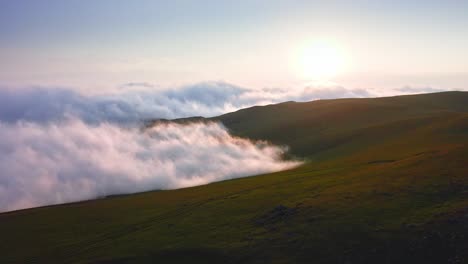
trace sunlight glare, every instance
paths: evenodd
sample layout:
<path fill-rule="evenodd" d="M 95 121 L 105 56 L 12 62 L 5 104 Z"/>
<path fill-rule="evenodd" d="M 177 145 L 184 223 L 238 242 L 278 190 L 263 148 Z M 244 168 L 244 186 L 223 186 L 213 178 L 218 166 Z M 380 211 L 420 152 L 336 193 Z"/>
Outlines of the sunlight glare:
<path fill-rule="evenodd" d="M 325 42 L 316 42 L 304 46 L 300 51 L 297 58 L 299 71 L 303 78 L 316 81 L 329 81 L 344 70 L 344 57 L 341 51 L 333 44 Z"/>

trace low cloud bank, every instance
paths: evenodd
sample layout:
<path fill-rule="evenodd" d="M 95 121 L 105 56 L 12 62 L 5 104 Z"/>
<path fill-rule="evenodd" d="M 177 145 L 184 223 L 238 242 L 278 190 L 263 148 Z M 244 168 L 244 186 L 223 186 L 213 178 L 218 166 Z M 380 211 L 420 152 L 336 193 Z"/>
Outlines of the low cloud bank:
<path fill-rule="evenodd" d="M 162 118 L 170 119 L 200 115 L 207 117 L 213 116 L 255 105 L 262 105 L 287 101 L 308 101 L 316 99 L 351 97 L 367 97 L 372 95 L 365 90 L 357 89 L 346 89 L 342 87 L 307 87 L 300 89 L 263 89 L 257 90 L 244 88 L 226 83 L 220 82 L 208 82 L 172 89 L 154 89 L 147 84 L 129 84 L 117 93 L 106 95 L 84 95 L 70 89 L 46 88 L 33 88 L 11 89 L 0 87 L 0 121 L 12 123 L 19 120 L 23 120 L 40 123 L 47 122 L 53 122 L 66 119 L 71 116 L 76 117 L 88 123 L 112 122 L 117 123 L 130 123 L 143 120 Z"/>
<path fill-rule="evenodd" d="M 21 120 L 39 123 L 48 122 L 54 122 L 67 119 L 71 116 L 76 117 L 87 123 L 97 124 L 101 122 L 123 123 L 135 123 L 144 120 L 164 118 L 169 119 L 196 116 L 211 117 L 240 109 L 257 105 L 263 105 L 288 101 L 309 101 L 318 99 L 355 98 L 385 96 L 433 92 L 437 92 L 442 90 L 430 87 L 415 87 L 407 86 L 391 90 L 365 89 L 349 89 L 339 86 L 309 86 L 289 89 L 281 88 L 250 89 L 223 82 L 205 82 L 192 85 L 170 89 L 157 88 L 147 83 L 129 83 L 121 86 L 119 90 L 111 94 L 91 95 L 84 95 L 72 89 L 56 88 L 29 88 L 13 89 L 0 86 L 0 121 L 11 123 Z"/>
<path fill-rule="evenodd" d="M 195 123 L 186 125 L 174 124 L 160 124 L 146 130 L 122 128 L 114 124 L 106 123 L 91 125 L 76 119 L 58 123 L 42 124 L 27 122 L 18 122 L 14 124 L 0 123 L 0 211 L 7 211 L 38 206 L 85 200 L 115 194 L 131 193 L 157 189 L 170 189 L 204 184 L 216 181 L 253 175 L 287 169 L 299 165 L 298 161 L 282 161 L 285 148 L 270 145 L 265 142 L 248 140 L 231 136 L 222 125 L 215 123 Z"/>

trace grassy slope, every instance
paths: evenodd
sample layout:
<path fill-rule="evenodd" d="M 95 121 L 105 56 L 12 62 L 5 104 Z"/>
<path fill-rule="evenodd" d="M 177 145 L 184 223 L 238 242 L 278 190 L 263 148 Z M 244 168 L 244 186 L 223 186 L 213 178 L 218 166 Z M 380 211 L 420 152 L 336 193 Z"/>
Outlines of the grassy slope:
<path fill-rule="evenodd" d="M 33 209 L 0 215 L 0 259 L 2 263 L 46 262 L 51 263 L 78 263 L 183 262 L 218 263 L 225 260 L 258 263 L 312 262 L 317 263 L 468 263 L 468 109 L 468 93 L 459 92 L 374 99 L 356 99 L 328 100 L 305 103 L 287 103 L 263 107 L 255 107 L 224 115 L 213 119 L 222 121 L 235 134 L 289 145 L 293 154 L 308 161 L 304 165 L 294 170 L 210 184 L 205 186 L 169 191 L 160 191 L 73 204 Z"/>

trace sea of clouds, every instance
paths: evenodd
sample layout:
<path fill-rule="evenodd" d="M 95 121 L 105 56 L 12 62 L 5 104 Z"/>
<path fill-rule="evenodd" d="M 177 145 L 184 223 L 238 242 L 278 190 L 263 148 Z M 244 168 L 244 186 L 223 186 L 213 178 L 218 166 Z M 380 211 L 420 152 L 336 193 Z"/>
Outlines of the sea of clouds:
<path fill-rule="evenodd" d="M 159 124 L 149 128 L 143 126 L 143 121 L 161 118 L 173 118 L 197 115 L 211 116 L 258 103 L 249 90 L 221 83 L 211 83 L 160 91 L 145 90 L 125 91 L 108 95 L 85 95 L 70 89 L 44 88 L 0 88 L 0 211 L 5 211 L 91 199 L 116 194 L 130 193 L 158 189 L 171 189 L 206 184 L 211 182 L 288 169 L 300 164 L 296 161 L 283 161 L 284 147 L 231 136 L 226 128 L 219 123 Z"/>
<path fill-rule="evenodd" d="M 207 117 L 217 115 L 247 107 L 289 101 L 307 101 L 318 99 L 353 97 L 368 97 L 373 95 L 364 89 L 347 89 L 337 86 L 323 88 L 319 87 L 307 87 L 300 89 L 283 89 L 277 88 L 249 89 L 222 82 L 207 82 L 171 89 L 157 89 L 148 84 L 131 83 L 124 85 L 121 90 L 111 94 L 85 95 L 71 89 L 35 87 L 31 88 L 0 88 L 0 121 L 13 122 L 20 120 L 35 122 L 46 122 L 62 120 L 71 116 L 76 117 L 88 123 L 110 122 L 119 123 L 136 122 L 134 121 L 163 118 L 171 119 L 198 115 Z"/>
<path fill-rule="evenodd" d="M 375 96 L 371 91 L 359 89 L 347 89 L 338 86 L 328 87 L 307 87 L 300 89 L 249 89 L 221 82 L 209 82 L 172 89 L 157 89 L 150 85 L 134 83 L 124 85 L 121 90 L 110 94 L 86 95 L 72 89 L 36 87 L 32 88 L 14 88 L 0 87 L 0 212 L 40 206 L 85 200 L 117 194 L 123 194 L 158 189 L 171 189 L 199 185 L 217 181 L 288 169 L 300 165 L 299 161 L 286 161 L 282 159 L 287 147 L 273 145 L 263 142 L 233 137 L 223 125 L 218 123 L 160 124 L 147 128 L 142 125 L 144 121 L 163 118 L 167 119 L 194 116 L 213 116 L 255 105 L 261 105 L 289 101 L 307 101 L 316 99 Z"/>

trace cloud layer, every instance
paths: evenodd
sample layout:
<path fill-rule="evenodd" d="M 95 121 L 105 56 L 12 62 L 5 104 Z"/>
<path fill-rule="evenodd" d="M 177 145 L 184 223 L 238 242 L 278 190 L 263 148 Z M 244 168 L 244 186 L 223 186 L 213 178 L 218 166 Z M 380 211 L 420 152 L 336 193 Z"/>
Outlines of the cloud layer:
<path fill-rule="evenodd" d="M 270 89 L 252 90 L 221 82 L 209 82 L 173 89 L 155 89 L 151 84 L 135 83 L 124 85 L 118 93 L 103 95 L 85 95 L 69 89 L 39 88 L 11 89 L 0 87 L 0 212 L 38 206 L 90 199 L 115 194 L 131 193 L 156 189 L 170 189 L 198 185 L 216 181 L 287 169 L 299 165 L 294 161 L 285 161 L 281 159 L 286 149 L 261 142 L 255 142 L 231 136 L 221 124 L 161 124 L 149 129 L 141 129 L 141 121 L 165 118 L 176 118 L 194 116 L 214 116 L 246 107 L 289 101 L 307 101 L 316 99 L 376 96 L 373 92 L 360 89 L 346 89 L 342 87 L 307 87 L 300 89 Z M 422 92 L 432 88 L 419 89 L 405 86 L 398 92 L 403 93 Z"/>
<path fill-rule="evenodd" d="M 88 123 L 112 122 L 117 123 L 125 123 L 151 119 L 166 118 L 170 119 L 175 118 L 194 116 L 213 116 L 247 107 L 289 101 L 307 101 L 315 99 L 350 97 L 366 97 L 371 95 L 365 90 L 356 89 L 352 90 L 339 87 L 314 88 L 308 87 L 301 89 L 270 89 L 252 90 L 221 82 L 209 82 L 173 89 L 154 89 L 148 84 L 130 84 L 126 86 L 125 90 L 115 94 L 87 96 L 69 89 L 37 88 L 9 89 L 0 87 L 0 120 L 6 122 L 15 122 L 19 119 L 34 122 L 52 122 L 65 119 L 70 116 L 76 117 Z"/>
<path fill-rule="evenodd" d="M 19 122 L 14 124 L 0 123 L 0 212 L 38 206 L 84 200 L 115 194 L 130 193 L 158 189 L 170 189 L 204 184 L 216 181 L 282 170 L 297 166 L 298 162 L 280 160 L 286 149 L 261 142 L 253 142 L 246 139 L 232 137 L 222 125 L 214 123 L 205 124 L 197 123 L 187 125 L 171 124 L 161 124 L 146 130 L 131 128 L 124 129 L 113 124 L 105 123 L 94 126 L 75 119 L 61 123 L 41 124 L 26 122 Z"/>

